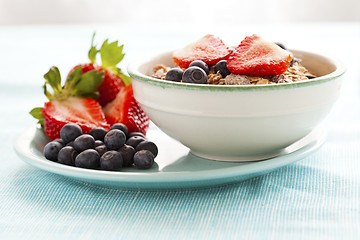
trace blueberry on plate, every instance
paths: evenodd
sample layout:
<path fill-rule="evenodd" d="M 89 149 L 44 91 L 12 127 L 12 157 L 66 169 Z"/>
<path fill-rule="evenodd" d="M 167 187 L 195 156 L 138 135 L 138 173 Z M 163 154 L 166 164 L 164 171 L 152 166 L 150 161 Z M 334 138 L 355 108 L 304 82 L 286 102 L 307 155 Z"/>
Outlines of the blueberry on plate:
<path fill-rule="evenodd" d="M 222 60 L 220 61 L 216 64 L 214 69 L 215 73 L 219 72 L 221 74 L 222 78 L 224 78 L 230 74 L 232 73 L 228 70 L 227 66 L 227 62 L 226 60 Z"/>
<path fill-rule="evenodd" d="M 186 69 L 183 75 L 182 80 L 183 82 L 187 83 L 206 84 L 208 79 L 207 80 L 207 75 L 205 71 L 199 67 L 195 66 L 191 67 L 188 67 L 190 68 Z"/>
<path fill-rule="evenodd" d="M 95 147 L 95 141 L 94 137 L 89 134 L 84 134 L 78 137 L 74 140 L 74 149 L 78 151 L 79 152 L 81 152 L 87 149 L 94 149 Z"/>
<path fill-rule="evenodd" d="M 154 156 L 150 151 L 146 150 L 141 150 L 135 153 L 133 158 L 134 160 L 134 166 L 139 169 L 149 169 L 154 163 Z"/>
<path fill-rule="evenodd" d="M 95 146 L 95 150 L 99 153 L 100 157 L 109 150 L 107 148 L 105 145 L 101 145 L 96 147 Z"/>
<path fill-rule="evenodd" d="M 64 146 L 60 143 L 56 141 L 52 141 L 48 143 L 47 143 L 44 148 L 43 153 L 46 159 L 57 162 L 57 157 L 59 152 L 63 147 Z"/>
<path fill-rule="evenodd" d="M 78 136 L 82 135 L 82 131 L 81 127 L 76 124 L 72 123 L 67 123 L 61 128 L 60 132 L 60 136 L 62 140 L 66 143 L 68 143 L 75 140 Z"/>
<path fill-rule="evenodd" d="M 146 138 L 146 137 L 143 133 L 139 132 L 132 132 L 128 134 L 128 138 L 135 136 L 139 136 L 144 138 L 145 140 Z"/>
<path fill-rule="evenodd" d="M 116 123 L 112 125 L 110 129 L 111 130 L 116 129 L 120 130 L 125 133 L 126 137 L 128 134 L 128 129 L 126 125 L 122 123 Z"/>
<path fill-rule="evenodd" d="M 123 164 L 123 161 L 122 156 L 118 151 L 110 150 L 112 151 L 108 151 L 101 156 L 100 161 L 100 165 L 101 169 L 106 170 L 112 171 L 113 170 L 117 170 L 121 168 Z"/>
<path fill-rule="evenodd" d="M 155 143 L 151 141 L 150 141 L 147 140 L 143 141 L 137 145 L 136 150 L 136 151 L 147 150 L 151 152 L 153 154 L 154 158 L 156 157 L 158 153 L 158 149 Z"/>
<path fill-rule="evenodd" d="M 196 66 L 199 67 L 204 70 L 206 74 L 209 74 L 209 68 L 207 64 L 201 60 L 196 60 L 192 62 L 191 62 L 189 66 L 190 67 Z"/>
<path fill-rule="evenodd" d="M 178 68 L 173 68 L 171 69 L 167 72 L 165 76 L 165 80 L 180 82 L 182 80 L 182 76 L 184 72 L 182 69 Z"/>
<path fill-rule="evenodd" d="M 78 167 L 85 168 L 94 169 L 99 167 L 100 156 L 98 152 L 96 150 L 92 149 L 88 149 L 78 154 L 75 159 L 75 166 Z"/>
<path fill-rule="evenodd" d="M 134 162 L 133 157 L 136 151 L 135 150 L 133 147 L 125 144 L 124 146 L 123 146 L 118 150 L 121 155 L 122 155 L 123 163 L 123 167 L 131 167 Z"/>
<path fill-rule="evenodd" d="M 99 146 L 104 145 L 103 141 L 99 140 L 95 140 L 95 148 Z"/>
<path fill-rule="evenodd" d="M 60 150 L 58 154 L 57 161 L 62 164 L 73 166 L 75 165 L 75 159 L 78 153 L 77 152 L 73 147 L 69 146 L 65 146 Z"/>
<path fill-rule="evenodd" d="M 143 141 L 145 141 L 145 138 L 144 138 L 140 136 L 132 136 L 134 137 L 129 137 L 131 138 L 127 139 L 126 144 L 133 147 L 135 150 L 137 146 L 137 145 Z"/>
<path fill-rule="evenodd" d="M 60 138 L 56 138 L 58 139 L 52 140 L 58 142 L 61 144 L 62 144 L 63 147 L 66 145 L 64 141 Z"/>
<path fill-rule="evenodd" d="M 109 150 L 117 150 L 125 144 L 126 140 L 126 136 L 124 132 L 118 129 L 112 129 L 114 130 L 110 130 L 105 136 L 104 139 L 104 143 Z"/>
<path fill-rule="evenodd" d="M 89 133 L 92 137 L 93 136 L 95 140 L 99 140 L 103 141 L 105 136 L 107 132 L 103 127 L 96 127 L 92 129 Z"/>

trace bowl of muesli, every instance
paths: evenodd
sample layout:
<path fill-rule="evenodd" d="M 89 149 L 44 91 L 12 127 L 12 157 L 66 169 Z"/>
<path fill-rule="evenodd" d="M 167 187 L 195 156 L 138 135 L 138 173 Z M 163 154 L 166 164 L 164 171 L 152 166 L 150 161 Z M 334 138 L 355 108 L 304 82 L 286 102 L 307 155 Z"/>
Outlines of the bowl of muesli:
<path fill-rule="evenodd" d="M 339 61 L 319 54 L 303 51 L 285 49 L 282 45 L 269 42 L 255 35 L 245 38 L 237 48 L 227 48 L 219 38 L 212 35 L 207 35 L 182 49 L 164 53 L 145 59 L 135 61 L 128 66 L 136 99 L 155 125 L 167 134 L 189 148 L 192 154 L 208 159 L 224 161 L 251 161 L 269 159 L 282 153 L 285 148 L 307 136 L 323 121 L 340 95 L 341 77 L 346 70 Z"/>

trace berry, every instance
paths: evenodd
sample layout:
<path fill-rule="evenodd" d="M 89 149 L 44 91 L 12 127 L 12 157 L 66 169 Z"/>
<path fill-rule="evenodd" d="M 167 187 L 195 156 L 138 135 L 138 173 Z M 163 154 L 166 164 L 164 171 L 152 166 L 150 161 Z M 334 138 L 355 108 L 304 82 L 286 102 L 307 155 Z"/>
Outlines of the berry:
<path fill-rule="evenodd" d="M 171 69 L 167 72 L 165 76 L 165 80 L 180 82 L 182 78 L 183 73 L 184 71 L 182 69 L 178 68 L 173 68 Z"/>
<path fill-rule="evenodd" d="M 64 146 L 59 152 L 57 158 L 57 160 L 59 163 L 68 165 L 73 166 L 75 165 L 75 159 L 78 153 L 77 152 L 73 147 L 69 146 Z"/>
<path fill-rule="evenodd" d="M 208 65 L 204 62 L 200 60 L 196 60 L 192 62 L 191 62 L 189 66 L 190 67 L 196 66 L 199 67 L 204 70 L 207 75 L 209 74 L 209 69 Z"/>
<path fill-rule="evenodd" d="M 116 129 L 120 130 L 125 133 L 126 137 L 128 134 L 128 130 L 125 124 L 121 123 L 116 123 L 112 125 L 110 129 L 111 130 Z"/>
<path fill-rule="evenodd" d="M 90 135 L 94 137 L 95 140 L 99 140 L 103 141 L 104 138 L 107 132 L 105 128 L 101 127 L 96 127 L 92 129 L 89 133 Z"/>
<path fill-rule="evenodd" d="M 94 149 L 95 147 L 95 139 L 89 134 L 84 134 L 78 137 L 74 140 L 74 149 L 78 151 L 79 152 L 81 152 L 87 149 Z"/>
<path fill-rule="evenodd" d="M 99 146 L 104 145 L 103 141 L 99 140 L 95 140 L 95 148 Z"/>
<path fill-rule="evenodd" d="M 136 151 L 133 147 L 125 144 L 124 146 L 123 146 L 118 150 L 122 157 L 123 161 L 123 167 L 131 167 L 134 162 L 133 157 Z"/>
<path fill-rule="evenodd" d="M 265 77 L 279 75 L 285 72 L 289 66 L 292 59 L 290 52 L 283 49 L 274 43 L 267 41 L 256 35 L 253 35 L 245 38 L 229 57 L 227 63 L 227 67 L 231 73 L 252 76 L 256 76 Z"/>
<path fill-rule="evenodd" d="M 114 130 L 110 130 L 105 136 L 104 141 L 105 146 L 110 150 L 117 150 L 125 144 L 126 138 L 125 133 L 120 130 L 116 129 L 112 129 Z"/>
<path fill-rule="evenodd" d="M 119 152 L 111 150 L 112 151 L 108 151 L 101 156 L 100 161 L 100 167 L 105 170 L 117 170 L 121 168 L 123 163 L 122 155 Z"/>
<path fill-rule="evenodd" d="M 134 160 L 134 165 L 136 168 L 143 169 L 149 169 L 154 163 L 154 156 L 150 151 L 146 150 L 140 150 L 135 153 L 133 158 Z"/>
<path fill-rule="evenodd" d="M 136 149 L 137 145 L 143 141 L 145 141 L 145 138 L 138 136 L 134 136 L 129 138 L 128 138 L 126 142 L 127 145 L 131 146 Z"/>
<path fill-rule="evenodd" d="M 135 136 L 139 136 L 144 138 L 145 139 L 146 138 L 145 135 L 140 132 L 132 132 L 128 134 L 128 138 Z"/>
<path fill-rule="evenodd" d="M 106 152 L 108 151 L 107 147 L 105 145 L 101 145 L 96 147 L 95 148 L 95 149 L 99 154 L 101 156 Z"/>
<path fill-rule="evenodd" d="M 34 118 L 38 119 L 48 137 L 53 140 L 53 139 L 60 138 L 60 131 L 63 126 L 68 123 L 74 123 L 80 126 L 83 133 L 88 133 L 92 128 L 100 126 L 109 129 L 109 125 L 106 121 L 104 114 L 98 102 L 92 98 L 96 98 L 96 88 L 101 82 L 103 78 L 102 74 L 95 71 L 91 71 L 83 75 L 80 68 L 75 69 L 73 73 L 69 75 L 64 86 L 61 86 L 61 77 L 58 68 L 53 67 L 43 76 L 46 80 L 44 86 L 44 92 L 49 101 L 45 103 L 43 108 L 33 108 L 30 113 Z M 53 91 L 53 93 L 47 90 L 49 84 Z M 64 138 L 65 143 L 67 142 Z"/>
<path fill-rule="evenodd" d="M 99 167 L 100 156 L 98 152 L 96 150 L 92 149 L 88 149 L 78 154 L 75 159 L 75 166 L 77 167 L 94 169 Z"/>
<path fill-rule="evenodd" d="M 62 148 L 63 147 L 62 144 L 56 141 L 52 141 L 48 143 L 47 143 L 44 148 L 43 153 L 46 159 L 57 162 L 57 157 L 59 152 Z"/>
<path fill-rule="evenodd" d="M 230 72 L 227 67 L 227 61 L 225 60 L 221 60 L 223 61 L 220 61 L 216 64 L 214 69 L 215 73 L 219 73 L 218 72 L 221 74 L 222 78 L 225 78 L 228 74 L 229 76 Z"/>
<path fill-rule="evenodd" d="M 107 122 L 112 125 L 120 122 L 126 125 L 128 129 L 128 133 L 135 132 L 140 132 L 145 134 L 149 126 L 150 121 L 148 117 L 143 111 L 135 99 L 133 93 L 132 85 L 131 84 L 121 89 L 121 90 L 114 100 L 105 107 L 103 109 Z"/>
<path fill-rule="evenodd" d="M 62 144 L 63 147 L 66 145 L 64 141 L 60 138 L 56 138 L 58 139 L 52 140 L 58 142 L 61 144 Z"/>
<path fill-rule="evenodd" d="M 156 157 L 158 153 L 158 149 L 155 143 L 154 143 L 150 141 L 146 140 L 144 141 L 143 141 L 137 145 L 136 150 L 136 151 L 147 150 L 151 152 L 154 156 L 155 157 Z"/>
<path fill-rule="evenodd" d="M 195 67 L 190 67 L 187 69 L 185 71 L 182 78 L 182 81 L 188 83 L 192 83 L 203 84 L 207 83 L 207 76 L 204 70 L 198 67 L 194 66 Z"/>
<path fill-rule="evenodd" d="M 226 59 L 229 57 L 231 51 L 223 42 L 221 39 L 212 35 L 206 35 L 197 41 L 181 49 L 174 52 L 172 57 L 174 61 L 179 67 L 184 68 L 188 68 L 191 62 L 197 60 L 201 60 L 210 66 L 215 65 L 218 61 Z"/>
<path fill-rule="evenodd" d="M 66 143 L 68 143 L 75 140 L 75 139 L 81 135 L 82 135 L 82 130 L 80 126 L 76 124 L 72 123 L 67 123 L 61 128 L 60 133 L 61 139 Z"/>
<path fill-rule="evenodd" d="M 69 146 L 74 147 L 74 141 L 72 141 L 68 143 L 64 146 Z"/>

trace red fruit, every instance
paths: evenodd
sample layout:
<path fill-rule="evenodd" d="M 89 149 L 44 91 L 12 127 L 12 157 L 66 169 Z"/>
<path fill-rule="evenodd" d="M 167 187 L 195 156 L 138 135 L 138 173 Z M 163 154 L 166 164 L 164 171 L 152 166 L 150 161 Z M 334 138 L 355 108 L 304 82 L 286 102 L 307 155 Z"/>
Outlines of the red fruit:
<path fill-rule="evenodd" d="M 89 71 L 95 70 L 100 72 L 104 72 L 104 78 L 102 82 L 99 86 L 97 90 L 99 94 L 97 101 L 103 106 L 115 99 L 116 96 L 121 89 L 121 88 L 125 86 L 125 84 L 121 77 L 120 77 L 112 71 L 110 70 L 104 69 L 96 64 L 94 63 L 83 63 L 85 64 L 80 64 L 75 66 L 69 73 L 69 74 L 78 67 L 81 66 L 82 72 L 83 74 Z"/>
<path fill-rule="evenodd" d="M 106 121 L 105 117 L 99 104 L 96 100 L 89 98 L 70 97 L 64 100 L 53 100 L 46 102 L 42 110 L 43 115 L 44 119 L 44 128 L 45 132 L 51 140 L 61 137 L 60 136 L 61 127 L 70 122 L 78 124 L 82 129 L 84 133 L 89 133 L 92 128 L 97 127 L 103 127 L 108 131 L 110 127 Z"/>
<path fill-rule="evenodd" d="M 274 43 L 267 41 L 256 35 L 253 35 L 245 38 L 229 57 L 227 61 L 227 67 L 231 73 L 252 76 L 273 76 L 283 74 L 287 69 L 292 59 L 291 54 Z"/>
<path fill-rule="evenodd" d="M 231 52 L 231 51 L 223 42 L 220 38 L 214 36 L 209 34 L 210 35 L 206 35 L 197 41 L 179 50 L 174 52 L 172 57 L 175 63 L 182 68 L 187 68 L 192 61 L 197 60 L 202 60 L 210 66 L 214 65 L 221 60 L 224 60 L 228 58 Z"/>
<path fill-rule="evenodd" d="M 129 133 L 132 132 L 140 132 L 146 135 L 146 130 L 148 129 L 149 123 L 149 119 L 147 115 L 143 111 L 138 104 L 134 97 L 133 92 L 132 86 L 131 84 L 121 89 L 115 99 L 106 106 L 103 109 L 106 119 L 110 125 L 117 123 L 122 123 L 126 125 L 128 129 Z"/>

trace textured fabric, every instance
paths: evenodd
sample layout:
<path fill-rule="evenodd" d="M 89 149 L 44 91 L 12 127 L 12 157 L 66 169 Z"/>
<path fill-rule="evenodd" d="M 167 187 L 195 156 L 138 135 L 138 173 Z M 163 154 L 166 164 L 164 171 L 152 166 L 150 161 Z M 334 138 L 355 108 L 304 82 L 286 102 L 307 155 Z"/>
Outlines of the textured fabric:
<path fill-rule="evenodd" d="M 127 191 L 101 187 L 73 180 L 37 169 L 21 161 L 14 152 L 12 145 L 17 135 L 35 122 L 28 113 L 32 107 L 40 106 L 43 101 L 41 85 L 43 81 L 42 76 L 50 65 L 61 65 L 60 71 L 78 62 L 68 63 L 68 54 L 73 59 L 86 60 L 82 55 L 86 54 L 87 46 L 77 49 L 70 45 L 71 39 L 63 40 L 61 36 L 73 36 L 73 42 L 77 46 L 91 36 L 91 27 L 65 27 L 0 28 L 0 44 L 5 54 L 0 59 L 0 153 L 0 239 L 360 239 L 360 100 L 359 96 L 360 64 L 359 56 L 360 24 L 314 25 L 308 24 L 298 30 L 307 30 L 314 35 L 311 41 L 305 37 L 291 43 L 310 50 L 317 47 L 321 51 L 328 49 L 344 61 L 348 68 L 344 78 L 341 97 L 324 123 L 328 133 L 327 141 L 319 150 L 298 162 L 265 175 L 234 184 L 220 187 L 187 191 Z M 119 40 L 126 33 L 125 46 L 129 46 L 128 56 L 132 50 L 136 56 L 141 54 L 135 47 L 141 44 L 140 34 L 151 34 L 148 30 L 142 28 L 140 33 L 123 26 L 122 31 L 114 27 L 102 27 L 104 36 L 111 33 Z M 176 35 L 168 35 L 166 48 L 175 48 L 175 44 L 183 44 L 190 39 L 196 39 L 197 34 L 187 34 L 182 43 Z M 275 37 L 259 27 L 251 30 Z M 25 59 L 17 58 L 12 53 L 21 51 Z M 153 50 L 162 51 L 160 44 L 155 41 Z M 19 50 L 19 38 L 27 40 Z M 339 48 L 333 48 L 337 43 L 342 43 Z M 276 38 L 288 37 L 280 34 Z M 35 50 L 39 46 L 46 50 Z M 51 50 L 58 56 L 53 58 Z M 22 68 L 17 65 L 27 63 Z M 37 61 L 30 61 L 34 56 Z M 151 37 L 158 36 L 156 32 Z"/>

